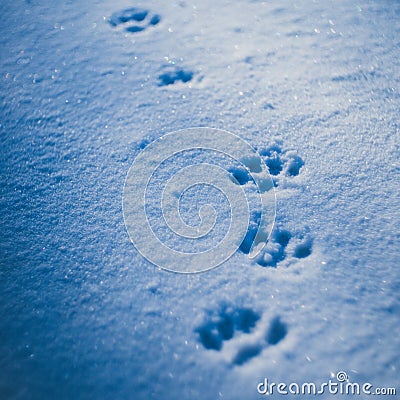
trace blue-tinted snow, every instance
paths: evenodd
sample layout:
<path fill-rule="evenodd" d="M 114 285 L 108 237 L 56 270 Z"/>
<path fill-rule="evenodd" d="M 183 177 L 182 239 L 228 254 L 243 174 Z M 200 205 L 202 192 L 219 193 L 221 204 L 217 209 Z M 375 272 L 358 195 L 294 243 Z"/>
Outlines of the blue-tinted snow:
<path fill-rule="evenodd" d="M 273 381 L 322 382 L 341 369 L 347 372 L 353 381 L 368 381 L 377 386 L 398 386 L 400 337 L 399 216 L 399 57 L 400 9 L 397 1 L 296 2 L 226 1 L 179 2 L 71 1 L 3 1 L 0 16 L 1 142 L 0 398 L 11 399 L 176 399 L 257 398 L 256 385 L 266 377 Z M 133 247 L 124 228 L 121 206 L 122 187 L 131 162 L 144 145 L 164 133 L 192 126 L 210 126 L 230 130 L 250 142 L 275 167 L 278 203 L 276 231 L 262 260 L 252 261 L 240 250 L 220 268 L 204 274 L 185 276 L 159 271 L 143 259 Z M 114 27 L 110 20 L 134 7 L 148 11 L 144 20 L 129 19 Z M 205 331 L 218 346 L 206 346 L 199 332 Z"/>

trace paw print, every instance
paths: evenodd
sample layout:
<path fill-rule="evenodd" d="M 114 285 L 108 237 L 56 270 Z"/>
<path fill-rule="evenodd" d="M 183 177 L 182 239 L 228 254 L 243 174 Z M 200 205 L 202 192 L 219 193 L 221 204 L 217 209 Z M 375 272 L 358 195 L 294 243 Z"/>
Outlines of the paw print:
<path fill-rule="evenodd" d="M 272 234 L 269 241 L 266 244 L 260 255 L 256 257 L 257 264 L 263 267 L 277 267 L 282 262 L 288 258 L 297 259 L 305 258 L 311 255 L 313 242 L 312 237 L 308 234 L 301 233 L 294 235 L 290 231 L 279 229 L 275 229 Z"/>
<path fill-rule="evenodd" d="M 198 335 L 199 341 L 206 350 L 211 350 L 223 353 L 226 345 L 230 347 L 229 354 L 233 353 L 233 356 L 228 356 L 221 354 L 221 357 L 228 359 L 231 364 L 235 366 L 241 366 L 245 364 L 262 353 L 268 346 L 274 346 L 281 342 L 286 336 L 288 332 L 288 328 L 279 315 L 271 319 L 264 334 L 262 332 L 263 328 L 257 330 L 259 324 L 262 316 L 250 308 L 237 308 L 225 305 L 218 310 L 208 311 L 206 317 L 201 325 L 195 330 Z"/>
<path fill-rule="evenodd" d="M 111 26 L 115 28 L 122 28 L 126 31 L 130 33 L 135 33 L 144 31 L 151 27 L 153 27 L 161 21 L 161 17 L 157 14 L 153 13 L 146 9 L 137 7 L 133 7 L 116 12 L 112 14 L 108 21 Z"/>
<path fill-rule="evenodd" d="M 185 83 L 189 82 L 193 79 L 194 75 L 193 71 L 186 69 L 178 68 L 175 68 L 171 69 L 167 69 L 162 73 L 159 76 L 159 86 L 166 86 L 175 84 L 181 82 L 181 83 Z"/>
<path fill-rule="evenodd" d="M 281 143 L 277 141 L 265 148 L 260 151 L 260 155 L 263 157 L 271 175 L 275 177 L 279 176 L 280 174 L 284 174 L 285 176 L 292 177 L 299 175 L 302 167 L 304 166 L 304 162 L 300 156 L 296 152 L 292 150 L 288 150 L 286 151 L 282 150 Z"/>
<path fill-rule="evenodd" d="M 209 317 L 197 330 L 202 345 L 207 349 L 221 350 L 223 346 L 224 341 L 232 339 L 238 331 L 249 333 L 256 324 L 260 317 L 257 313 L 250 309 L 246 308 L 236 308 L 224 306 L 218 313 L 210 313 Z"/>
<path fill-rule="evenodd" d="M 276 267 L 288 258 L 292 259 L 299 259 L 308 257 L 312 252 L 313 240 L 311 235 L 301 232 L 293 233 L 281 228 L 275 228 L 267 242 L 268 235 L 265 231 L 265 246 L 260 254 L 255 259 L 256 263 L 263 267 Z M 279 178 L 284 177 L 290 179 L 299 175 L 305 163 L 299 155 L 293 150 L 282 150 L 282 142 L 276 141 L 267 147 L 260 150 L 259 153 L 264 160 L 267 167 L 274 180 L 274 184 L 278 186 Z M 245 162 L 243 166 L 229 169 L 233 182 L 239 185 L 255 185 L 250 173 L 257 172 L 262 167 L 254 161 L 253 163 Z M 249 254 L 260 226 L 261 212 L 252 212 L 247 232 L 239 248 L 242 253 Z"/>

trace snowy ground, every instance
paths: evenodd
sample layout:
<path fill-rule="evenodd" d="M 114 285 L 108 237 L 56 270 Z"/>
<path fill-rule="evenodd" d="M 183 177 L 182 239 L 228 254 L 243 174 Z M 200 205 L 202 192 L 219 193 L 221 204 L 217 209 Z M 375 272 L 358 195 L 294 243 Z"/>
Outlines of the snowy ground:
<path fill-rule="evenodd" d="M 345 371 L 352 382 L 370 382 L 376 387 L 395 387 L 400 394 L 400 275 L 399 155 L 400 5 L 395 1 L 297 1 L 263 2 L 259 1 L 99 2 L 15 1 L 1 1 L 0 26 L 1 83 L 0 218 L 0 399 L 257 399 L 257 384 L 265 378 L 275 382 L 325 382 L 339 371 Z M 125 178 L 132 162 L 146 144 L 168 132 L 199 125 L 229 130 L 255 146 L 269 167 L 276 185 L 277 207 L 276 225 L 262 259 L 253 261 L 241 250 L 215 270 L 195 275 L 182 275 L 159 270 L 144 259 L 130 242 L 124 224 L 121 202 Z M 144 17 L 126 18 L 124 11 L 134 6 L 149 11 Z"/>

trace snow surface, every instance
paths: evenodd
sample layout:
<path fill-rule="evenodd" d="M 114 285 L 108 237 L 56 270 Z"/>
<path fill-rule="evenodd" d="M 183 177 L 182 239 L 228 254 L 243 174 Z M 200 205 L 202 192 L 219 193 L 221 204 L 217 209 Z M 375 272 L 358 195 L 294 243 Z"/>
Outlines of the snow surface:
<path fill-rule="evenodd" d="M 400 353 L 399 135 L 400 7 L 397 1 L 219 1 L 180 2 L 71 1 L 1 1 L 0 26 L 1 135 L 0 346 L 0 399 L 258 399 L 257 384 L 266 377 L 273 382 L 324 382 L 339 371 L 346 371 L 353 382 L 370 382 L 375 386 L 399 387 Z M 144 259 L 129 240 L 122 214 L 122 194 L 126 175 L 134 159 L 145 146 L 165 133 L 195 126 L 207 126 L 231 131 L 253 145 L 264 159 L 276 184 L 277 217 L 274 231 L 261 258 L 250 260 L 248 242 L 219 268 L 201 274 L 183 275 L 160 270 Z M 246 182 L 246 175 L 236 169 L 232 173 Z"/>

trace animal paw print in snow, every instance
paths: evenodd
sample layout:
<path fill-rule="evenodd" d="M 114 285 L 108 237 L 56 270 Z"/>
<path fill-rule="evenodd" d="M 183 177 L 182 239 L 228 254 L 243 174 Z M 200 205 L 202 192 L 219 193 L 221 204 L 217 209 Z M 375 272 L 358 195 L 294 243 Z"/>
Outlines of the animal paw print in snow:
<path fill-rule="evenodd" d="M 276 142 L 265 148 L 260 150 L 260 154 L 264 159 L 271 175 L 276 177 L 282 173 L 289 177 L 293 177 L 299 175 L 301 169 L 304 165 L 304 161 L 302 159 L 295 151 L 291 150 L 282 150 L 281 144 L 280 142 Z"/>
<path fill-rule="evenodd" d="M 134 33 L 141 32 L 151 27 L 157 25 L 161 21 L 161 17 L 157 14 L 153 13 L 146 9 L 135 7 L 119 11 L 112 14 L 108 21 L 112 27 L 120 27 L 124 28 L 126 32 Z"/>
<path fill-rule="evenodd" d="M 209 317 L 197 330 L 201 343 L 206 349 L 221 350 L 224 342 L 233 338 L 236 332 L 240 331 L 248 334 L 255 326 L 260 317 L 256 312 L 248 308 L 235 308 L 228 306 L 224 306 L 218 313 L 210 313 Z"/>
<path fill-rule="evenodd" d="M 250 308 L 239 308 L 229 305 L 225 305 L 218 310 L 209 310 L 206 317 L 201 325 L 196 330 L 200 342 L 205 349 L 220 352 L 224 352 L 224 344 L 231 342 L 231 348 L 233 355 L 227 356 L 233 366 L 241 366 L 245 364 L 262 353 L 265 348 L 276 345 L 284 339 L 288 332 L 288 328 L 278 315 L 269 321 L 266 332 L 258 335 L 256 331 L 260 321 L 261 315 Z M 260 328 L 264 331 L 265 327 Z"/>
<path fill-rule="evenodd" d="M 263 267 L 276 267 L 288 258 L 293 259 L 299 259 L 306 258 L 312 253 L 313 239 L 310 234 L 303 232 L 298 232 L 294 234 L 286 230 L 276 228 L 272 233 L 263 250 L 255 259 L 256 263 Z M 304 164 L 303 159 L 293 150 L 283 150 L 281 141 L 275 141 L 267 147 L 260 150 L 259 153 L 263 158 L 268 169 L 273 178 L 275 185 L 278 185 L 279 178 L 285 177 L 291 179 L 299 175 Z M 261 216 L 261 212 L 252 212 L 248 230 L 239 248 L 242 253 L 249 254 L 260 225 Z M 234 168 L 229 171 L 238 185 L 244 185 L 255 184 L 250 175 L 251 171 L 243 168 Z"/>

